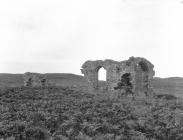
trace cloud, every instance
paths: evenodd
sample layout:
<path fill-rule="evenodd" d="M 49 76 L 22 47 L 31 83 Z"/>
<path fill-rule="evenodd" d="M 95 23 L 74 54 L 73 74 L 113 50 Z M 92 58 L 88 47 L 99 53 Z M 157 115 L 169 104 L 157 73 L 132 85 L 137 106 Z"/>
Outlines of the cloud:
<path fill-rule="evenodd" d="M 183 68 L 178 60 L 182 60 L 181 50 L 182 44 L 183 22 L 181 13 L 183 12 L 183 6 L 179 1 L 167 0 L 114 0 L 76 0 L 33 0 L 29 1 L 21 0 L 7 0 L 0 2 L 0 14 L 1 18 L 0 29 L 0 50 L 1 48 L 0 57 L 1 67 L 0 72 L 19 72 L 31 70 L 32 71 L 65 72 L 81 73 L 79 72 L 80 67 L 85 60 L 105 59 L 107 58 L 121 61 L 133 55 L 145 57 L 155 64 L 157 71 L 157 75 L 163 76 L 176 75 L 182 75 Z M 175 69 L 169 65 L 173 65 L 180 68 Z"/>
<path fill-rule="evenodd" d="M 24 21 L 26 22 L 19 22 L 17 25 L 18 28 L 23 31 L 28 30 L 34 31 L 38 30 L 38 25 L 34 23 L 29 21 Z"/>

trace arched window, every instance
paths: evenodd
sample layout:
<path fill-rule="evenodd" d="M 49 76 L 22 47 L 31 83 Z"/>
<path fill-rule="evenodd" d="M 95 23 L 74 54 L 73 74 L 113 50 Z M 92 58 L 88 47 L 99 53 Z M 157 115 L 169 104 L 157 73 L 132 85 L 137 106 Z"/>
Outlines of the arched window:
<path fill-rule="evenodd" d="M 107 77 L 106 74 L 107 74 L 105 69 L 102 67 L 100 69 L 99 67 L 98 74 L 98 80 L 101 81 L 107 81 Z"/>

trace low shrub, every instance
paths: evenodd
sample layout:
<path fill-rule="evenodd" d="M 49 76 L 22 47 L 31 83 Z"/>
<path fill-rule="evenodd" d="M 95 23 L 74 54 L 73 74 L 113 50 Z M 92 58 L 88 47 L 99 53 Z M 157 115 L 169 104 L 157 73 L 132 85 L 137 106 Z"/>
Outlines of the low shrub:
<path fill-rule="evenodd" d="M 109 94 L 93 95 L 81 92 L 66 87 L 62 88 L 48 88 L 14 88 L 1 91 L 0 96 L 1 100 L 0 109 L 0 139 L 5 138 L 9 138 L 11 137 L 17 140 L 92 140 L 108 140 L 106 139 L 115 140 L 179 140 L 183 139 L 183 120 L 181 115 L 182 111 L 180 108 L 180 104 L 171 101 L 164 98 L 136 98 L 136 99 L 123 95 L 113 99 Z"/>

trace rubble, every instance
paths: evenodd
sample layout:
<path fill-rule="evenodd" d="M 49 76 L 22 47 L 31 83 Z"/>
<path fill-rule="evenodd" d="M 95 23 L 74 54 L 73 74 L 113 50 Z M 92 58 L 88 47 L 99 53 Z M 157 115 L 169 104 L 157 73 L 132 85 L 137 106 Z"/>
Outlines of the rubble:
<path fill-rule="evenodd" d="M 44 74 L 36 73 L 26 72 L 26 74 L 25 72 L 23 76 L 24 80 L 24 86 L 29 87 L 45 87 L 46 86 L 48 82 L 46 76 Z"/>

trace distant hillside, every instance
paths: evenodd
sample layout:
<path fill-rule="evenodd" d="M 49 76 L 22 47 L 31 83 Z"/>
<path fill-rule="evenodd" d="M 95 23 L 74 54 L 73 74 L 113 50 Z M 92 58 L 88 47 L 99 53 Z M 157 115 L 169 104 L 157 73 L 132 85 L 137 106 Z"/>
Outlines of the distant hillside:
<path fill-rule="evenodd" d="M 177 77 L 163 78 L 159 78 L 155 77 L 153 81 L 153 86 L 156 92 L 162 94 L 171 94 L 175 95 L 179 97 L 183 97 L 183 78 Z"/>
<path fill-rule="evenodd" d="M 22 86 L 23 84 L 23 79 L 22 74 L 2 74 L 4 73 L 0 74 L 0 87 L 10 87 L 8 86 L 12 87 L 17 86 Z"/>
<path fill-rule="evenodd" d="M 160 94 L 172 94 L 181 97 L 183 96 L 183 78 L 177 77 L 165 78 L 161 78 L 155 77 L 153 81 L 153 86 L 155 91 Z M 46 73 L 47 77 L 50 82 L 58 86 L 86 86 L 87 84 L 87 83 L 84 77 L 79 75 L 63 73 Z M 23 84 L 23 75 L 21 74 L 0 74 L 0 87 L 9 87 L 22 86 Z"/>
<path fill-rule="evenodd" d="M 87 85 L 87 83 L 84 77 L 79 75 L 72 74 L 62 73 L 48 73 L 50 74 L 46 74 L 48 79 L 51 83 L 54 83 L 58 86 L 73 86 L 75 85 L 80 86 L 84 85 L 83 86 Z"/>
<path fill-rule="evenodd" d="M 46 76 L 49 82 L 55 84 L 53 85 L 62 86 L 68 86 L 72 85 L 70 86 L 79 85 L 85 85 L 87 84 L 84 78 L 83 77 L 83 76 L 73 74 L 61 73 L 50 73 L 46 74 Z M 0 74 L 0 87 L 10 87 L 23 86 L 23 74 Z"/>

